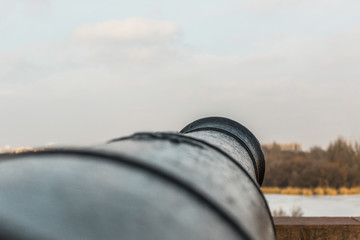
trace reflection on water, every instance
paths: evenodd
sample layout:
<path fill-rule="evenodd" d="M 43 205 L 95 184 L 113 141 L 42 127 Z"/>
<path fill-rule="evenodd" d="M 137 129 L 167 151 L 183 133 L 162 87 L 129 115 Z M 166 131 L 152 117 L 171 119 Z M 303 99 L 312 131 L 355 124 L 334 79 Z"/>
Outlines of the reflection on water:
<path fill-rule="evenodd" d="M 290 212 L 295 207 L 300 207 L 303 212 L 303 216 L 360 216 L 360 195 L 352 195 L 330 196 L 296 196 L 292 195 L 270 194 L 266 194 L 265 196 L 268 202 L 270 208 L 272 212 L 281 208 L 286 212 Z"/>

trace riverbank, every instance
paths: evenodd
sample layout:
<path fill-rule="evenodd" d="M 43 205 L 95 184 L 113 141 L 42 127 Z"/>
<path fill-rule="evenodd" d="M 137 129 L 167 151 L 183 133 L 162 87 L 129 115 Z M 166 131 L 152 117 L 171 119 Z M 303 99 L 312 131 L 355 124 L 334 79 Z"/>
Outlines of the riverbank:
<path fill-rule="evenodd" d="M 349 188 L 343 187 L 342 187 L 338 189 L 327 187 L 305 188 L 288 187 L 284 188 L 274 187 L 262 187 L 261 190 L 262 190 L 264 194 L 274 194 L 295 195 L 299 195 L 310 196 L 317 195 L 321 196 L 326 195 L 334 196 L 339 195 L 351 195 L 360 194 L 360 187 Z"/>

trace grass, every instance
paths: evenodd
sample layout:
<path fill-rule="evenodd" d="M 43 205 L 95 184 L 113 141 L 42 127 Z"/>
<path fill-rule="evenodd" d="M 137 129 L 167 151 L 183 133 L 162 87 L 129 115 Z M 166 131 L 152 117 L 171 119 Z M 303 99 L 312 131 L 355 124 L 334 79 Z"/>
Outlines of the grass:
<path fill-rule="evenodd" d="M 301 189 L 300 188 L 296 188 L 288 187 L 284 189 L 282 189 L 281 194 L 294 195 L 300 195 L 301 191 Z"/>
<path fill-rule="evenodd" d="M 261 190 L 266 194 L 276 194 L 297 195 L 302 195 L 306 196 L 319 195 L 328 195 L 332 196 L 339 195 L 349 195 L 360 194 L 360 187 L 356 187 L 350 188 L 342 187 L 338 189 L 327 187 L 305 188 L 288 187 L 284 188 L 274 187 L 262 187 Z"/>
<path fill-rule="evenodd" d="M 304 213 L 300 207 L 296 206 L 294 206 L 290 211 L 290 213 L 288 213 L 283 209 L 280 207 L 278 210 L 276 209 L 272 211 L 272 216 L 277 217 L 290 217 L 288 216 L 295 217 L 302 217 Z"/>
<path fill-rule="evenodd" d="M 315 195 L 324 195 L 325 193 L 325 188 L 319 187 L 318 187 L 313 190 L 313 191 Z"/>

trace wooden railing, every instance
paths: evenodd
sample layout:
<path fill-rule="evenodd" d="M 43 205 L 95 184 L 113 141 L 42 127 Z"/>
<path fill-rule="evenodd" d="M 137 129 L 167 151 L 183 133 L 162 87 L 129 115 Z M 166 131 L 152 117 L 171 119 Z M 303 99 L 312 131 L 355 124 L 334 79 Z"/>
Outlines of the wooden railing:
<path fill-rule="evenodd" d="M 274 220 L 276 230 L 277 238 L 279 240 L 295 240 L 299 239 L 304 240 L 321 240 L 340 240 L 338 239 L 351 240 L 360 239 L 360 217 L 275 217 Z"/>

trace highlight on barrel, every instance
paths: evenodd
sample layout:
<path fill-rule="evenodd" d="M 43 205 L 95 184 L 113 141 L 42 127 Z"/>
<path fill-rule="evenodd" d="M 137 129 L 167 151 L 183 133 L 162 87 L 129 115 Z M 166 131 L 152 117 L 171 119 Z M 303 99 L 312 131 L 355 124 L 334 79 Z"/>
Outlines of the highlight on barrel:
<path fill-rule="evenodd" d="M 108 239 L 155 239 L 163 240 L 198 239 L 275 239 L 274 224 L 266 201 L 260 189 L 264 177 L 265 163 L 259 142 L 251 132 L 240 124 L 230 119 L 218 117 L 211 117 L 198 120 L 188 125 L 179 132 L 143 132 L 124 137 L 114 139 L 105 144 L 87 148 L 72 148 L 40 149 L 18 153 L 0 155 L 0 239 Z"/>

